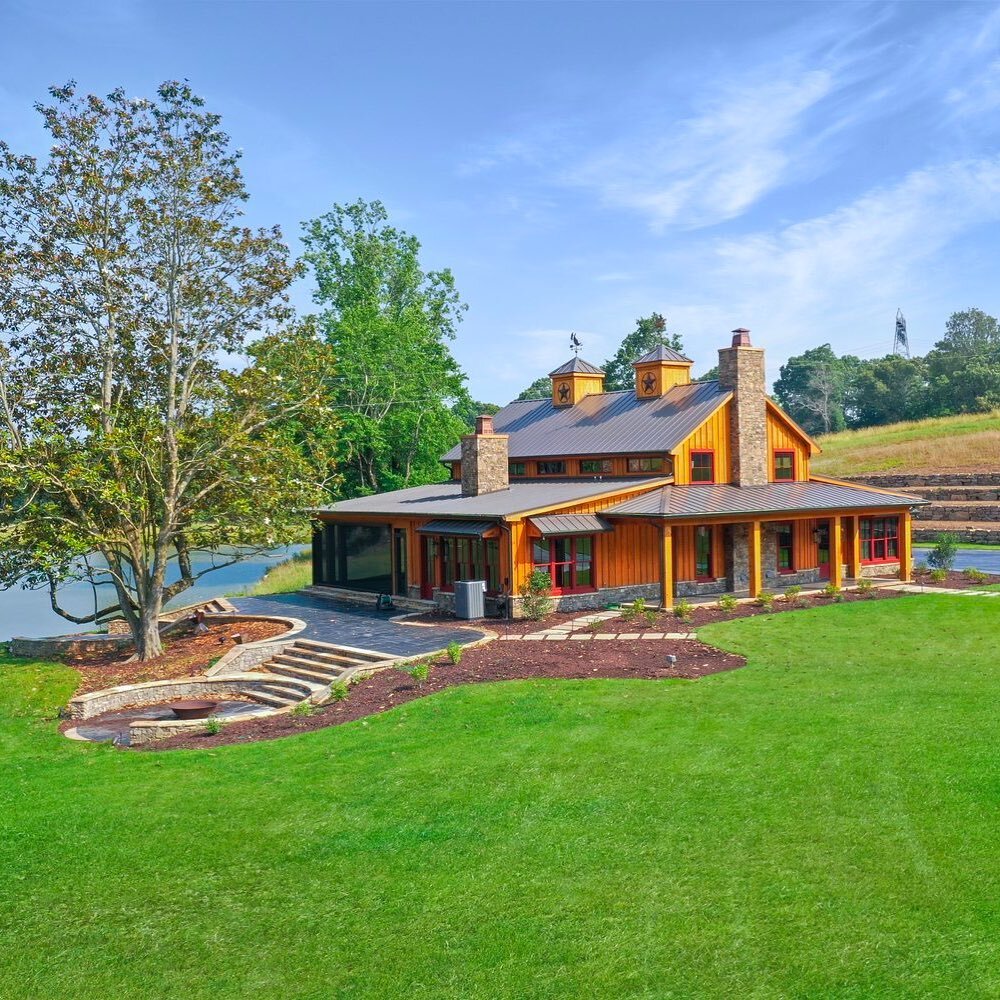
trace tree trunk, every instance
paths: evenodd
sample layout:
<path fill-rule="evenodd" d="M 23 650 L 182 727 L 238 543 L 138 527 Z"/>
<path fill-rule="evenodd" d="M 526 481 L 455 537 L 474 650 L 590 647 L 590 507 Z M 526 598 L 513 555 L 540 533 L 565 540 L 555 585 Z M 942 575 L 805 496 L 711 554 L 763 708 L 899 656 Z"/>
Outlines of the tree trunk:
<path fill-rule="evenodd" d="M 160 605 L 157 600 L 154 607 L 145 607 L 137 620 L 137 628 L 134 636 L 136 648 L 136 659 L 143 661 L 149 660 L 159 656 L 163 653 L 163 647 L 159 630 L 159 615 Z"/>

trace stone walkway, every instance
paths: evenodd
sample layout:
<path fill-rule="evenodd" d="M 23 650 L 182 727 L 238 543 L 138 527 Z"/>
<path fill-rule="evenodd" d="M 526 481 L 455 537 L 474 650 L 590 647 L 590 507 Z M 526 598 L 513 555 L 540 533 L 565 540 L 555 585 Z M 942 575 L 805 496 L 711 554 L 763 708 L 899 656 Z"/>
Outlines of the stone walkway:
<path fill-rule="evenodd" d="M 890 588 L 904 593 L 925 594 L 939 594 L 955 596 L 996 598 L 1000 598 L 1000 591 L 980 591 L 971 589 L 957 588 L 926 587 L 919 584 L 898 584 Z"/>
<path fill-rule="evenodd" d="M 585 615 L 553 627 L 522 635 L 500 635 L 500 641 L 549 641 L 570 640 L 577 641 L 600 640 L 646 640 L 675 639 L 692 640 L 696 638 L 696 634 L 692 632 L 678 632 L 674 633 L 660 632 L 594 633 L 585 631 L 589 625 L 620 617 L 620 611 L 616 610 Z M 649 610 L 658 610 L 658 607 L 648 606 Z"/>

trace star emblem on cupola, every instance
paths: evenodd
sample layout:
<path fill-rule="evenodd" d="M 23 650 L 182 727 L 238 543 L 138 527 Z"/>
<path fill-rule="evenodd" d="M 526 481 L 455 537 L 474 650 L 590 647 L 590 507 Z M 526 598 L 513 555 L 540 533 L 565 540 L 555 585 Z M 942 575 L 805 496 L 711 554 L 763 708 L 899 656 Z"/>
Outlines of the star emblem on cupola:
<path fill-rule="evenodd" d="M 568 383 L 564 382 L 559 385 L 558 390 L 559 402 L 566 402 L 569 400 L 570 390 Z"/>
<path fill-rule="evenodd" d="M 651 372 L 647 372 L 642 379 L 642 387 L 645 394 L 652 394 L 656 388 L 656 376 Z"/>

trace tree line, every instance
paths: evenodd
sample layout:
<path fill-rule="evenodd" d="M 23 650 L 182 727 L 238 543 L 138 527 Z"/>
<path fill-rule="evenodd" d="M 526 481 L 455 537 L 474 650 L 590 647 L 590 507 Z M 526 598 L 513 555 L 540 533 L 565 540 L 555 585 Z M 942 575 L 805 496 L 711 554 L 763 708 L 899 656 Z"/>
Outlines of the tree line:
<path fill-rule="evenodd" d="M 850 355 L 837 355 L 830 344 L 824 344 L 787 359 L 773 387 L 774 398 L 810 433 L 818 434 L 963 413 L 985 412 L 1000 408 L 1000 322 L 980 309 L 971 308 L 951 314 L 941 338 L 925 356 L 908 358 L 897 354 L 874 359 L 863 359 Z"/>

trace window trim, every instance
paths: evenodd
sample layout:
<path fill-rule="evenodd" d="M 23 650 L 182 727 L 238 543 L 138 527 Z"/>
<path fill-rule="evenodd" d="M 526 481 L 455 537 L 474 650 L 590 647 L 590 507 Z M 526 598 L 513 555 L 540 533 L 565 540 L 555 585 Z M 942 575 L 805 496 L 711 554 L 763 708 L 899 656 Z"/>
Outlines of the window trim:
<path fill-rule="evenodd" d="M 703 583 L 712 582 L 717 578 L 713 575 L 715 556 L 715 527 L 711 525 L 696 525 L 694 529 L 694 552 L 695 582 Z M 708 575 L 698 575 L 698 546 L 699 532 L 707 533 L 708 543 Z"/>
<path fill-rule="evenodd" d="M 798 572 L 796 562 L 795 527 L 794 522 L 775 522 L 776 571 L 781 575 L 790 575 Z M 784 548 L 788 548 L 789 564 L 787 568 L 781 566 L 781 553 Z M 786 527 L 789 541 L 788 546 L 782 546 L 780 539 Z"/>
<path fill-rule="evenodd" d="M 472 546 L 481 546 L 481 564 L 484 571 L 482 575 L 487 584 L 486 595 L 495 596 L 499 593 L 499 589 L 491 589 L 491 569 L 495 574 L 496 580 L 499 585 L 500 561 L 499 543 L 497 538 L 488 539 L 457 535 L 438 534 L 427 537 L 429 545 L 432 541 L 436 548 L 433 558 L 436 564 L 436 574 L 441 583 L 436 589 L 446 593 L 454 593 L 454 581 L 460 578 L 458 571 L 465 569 L 475 569 L 476 560 L 472 550 Z M 457 556 L 461 543 L 468 543 L 471 562 L 466 564 L 459 563 Z M 495 563 L 490 559 L 491 549 L 495 553 L 496 559 Z M 453 578 L 448 582 L 449 574 Z"/>
<path fill-rule="evenodd" d="M 772 479 L 776 482 L 782 482 L 795 481 L 796 477 L 796 454 L 794 449 L 774 449 L 772 456 Z M 790 471 L 790 476 L 784 477 L 779 477 L 777 463 L 779 457 L 789 456 L 791 460 Z"/>
<path fill-rule="evenodd" d="M 691 485 L 711 485 L 716 484 L 716 474 L 715 449 L 709 449 L 691 449 L 689 455 L 689 480 Z M 694 479 L 694 462 L 695 456 L 700 456 L 707 455 L 710 457 L 710 468 L 711 478 L 707 480 Z"/>
<path fill-rule="evenodd" d="M 609 458 L 583 458 L 578 460 L 578 470 L 581 475 L 609 475 L 613 474 L 613 460 Z M 598 470 L 585 470 L 584 466 L 587 462 L 600 464 L 604 467 Z"/>
<path fill-rule="evenodd" d="M 524 461 L 508 461 L 508 476 L 520 477 L 524 477 L 528 475 L 527 467 L 528 463 Z M 520 471 L 514 471 L 515 467 L 520 467 Z"/>
<path fill-rule="evenodd" d="M 564 476 L 567 474 L 566 469 L 567 465 L 565 459 L 557 460 L 540 460 L 536 461 L 535 466 L 536 475 L 541 476 Z M 561 471 L 542 471 L 542 465 L 562 465 Z"/>
<path fill-rule="evenodd" d="M 592 534 L 581 534 L 531 539 L 532 552 L 531 571 L 547 568 L 550 581 L 555 581 L 555 566 L 570 565 L 573 586 L 567 588 L 551 585 L 551 594 L 558 596 L 571 594 L 592 593 L 597 591 L 596 578 L 597 561 L 596 556 L 596 537 Z M 591 585 L 576 586 L 577 541 L 584 538 L 590 540 L 590 563 Z M 553 543 L 562 538 L 570 543 L 570 559 L 557 561 L 553 559 Z M 548 544 L 549 561 L 542 563 L 534 561 L 534 548 L 535 544 Z"/>
<path fill-rule="evenodd" d="M 900 519 L 899 515 L 879 515 L 859 518 L 859 526 L 861 557 L 861 564 L 866 565 L 876 565 L 900 563 L 899 525 Z M 886 526 L 886 530 L 880 535 L 874 535 L 874 522 L 882 520 Z M 877 542 L 884 543 L 884 556 L 880 558 L 873 555 Z M 890 540 L 894 540 L 896 544 L 896 553 L 893 557 L 888 554 Z M 870 525 L 868 538 L 864 537 L 864 526 L 866 522 Z M 893 522 L 892 534 L 887 530 L 888 522 Z"/>
<path fill-rule="evenodd" d="M 626 457 L 626 471 L 630 474 L 664 474 L 666 464 L 663 455 L 635 455 Z M 644 469 L 637 467 L 633 468 L 633 462 L 638 466 L 643 462 L 647 462 L 651 463 L 658 462 L 660 467 Z"/>

